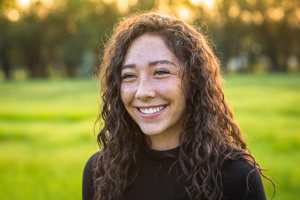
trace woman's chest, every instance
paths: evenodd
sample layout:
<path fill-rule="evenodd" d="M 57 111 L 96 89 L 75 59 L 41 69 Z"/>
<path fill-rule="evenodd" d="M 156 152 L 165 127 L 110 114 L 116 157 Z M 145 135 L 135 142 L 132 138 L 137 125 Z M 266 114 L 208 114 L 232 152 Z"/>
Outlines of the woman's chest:
<path fill-rule="evenodd" d="M 183 172 L 180 167 L 179 163 L 172 163 L 168 162 L 159 164 L 151 164 L 143 161 L 139 161 L 137 170 L 138 170 L 137 176 L 132 183 L 131 183 L 123 194 L 122 200 L 158 200 L 187 200 L 189 199 L 185 191 L 184 184 Z"/>

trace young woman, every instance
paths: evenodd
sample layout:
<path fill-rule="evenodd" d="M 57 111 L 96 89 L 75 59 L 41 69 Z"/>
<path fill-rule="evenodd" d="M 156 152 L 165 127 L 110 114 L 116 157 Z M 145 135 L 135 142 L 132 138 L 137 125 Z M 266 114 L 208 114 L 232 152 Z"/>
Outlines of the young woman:
<path fill-rule="evenodd" d="M 257 200 L 266 198 L 260 174 L 266 178 L 258 164 L 249 152 L 240 130 L 234 119 L 230 108 L 224 96 L 219 63 L 205 38 L 197 29 L 174 17 L 152 12 L 132 15 L 122 21 L 115 27 L 114 32 L 105 49 L 101 69 L 103 106 L 98 121 L 103 123 L 97 140 L 101 150 L 93 155 L 86 164 L 83 177 L 83 199 L 106 200 L 111 199 L 134 200 L 192 200 L 221 199 L 248 200 L 253 199 Z"/>

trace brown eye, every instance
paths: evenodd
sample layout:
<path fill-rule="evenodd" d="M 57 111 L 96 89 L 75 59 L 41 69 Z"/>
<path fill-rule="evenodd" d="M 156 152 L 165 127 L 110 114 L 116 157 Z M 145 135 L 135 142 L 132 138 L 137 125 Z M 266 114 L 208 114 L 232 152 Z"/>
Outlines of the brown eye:
<path fill-rule="evenodd" d="M 134 78 L 134 75 L 132 74 L 126 73 L 128 74 L 124 74 L 122 77 L 122 80 L 127 79 Z"/>
<path fill-rule="evenodd" d="M 155 71 L 155 75 L 160 75 L 169 74 L 170 72 L 166 70 L 160 69 Z"/>

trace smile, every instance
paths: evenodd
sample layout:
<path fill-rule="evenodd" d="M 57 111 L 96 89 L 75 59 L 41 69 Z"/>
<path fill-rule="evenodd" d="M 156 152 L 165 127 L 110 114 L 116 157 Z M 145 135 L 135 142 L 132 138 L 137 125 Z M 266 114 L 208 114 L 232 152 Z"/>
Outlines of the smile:
<path fill-rule="evenodd" d="M 163 106 L 154 107 L 146 108 L 138 108 L 139 111 L 144 114 L 153 114 L 158 112 L 162 110 L 167 106 L 165 105 Z"/>

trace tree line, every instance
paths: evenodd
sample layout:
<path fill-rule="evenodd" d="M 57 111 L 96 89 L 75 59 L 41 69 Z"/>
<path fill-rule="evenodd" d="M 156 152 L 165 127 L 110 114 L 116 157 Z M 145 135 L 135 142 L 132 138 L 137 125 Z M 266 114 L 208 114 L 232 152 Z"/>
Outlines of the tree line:
<path fill-rule="evenodd" d="M 95 66 L 99 64 L 98 57 L 111 33 L 115 22 L 120 18 L 136 11 L 149 10 L 155 8 L 164 12 L 172 13 L 188 21 L 192 21 L 202 27 L 204 34 L 210 36 L 217 55 L 221 61 L 224 71 L 239 71 L 243 72 L 259 70 L 268 71 L 299 71 L 300 49 L 300 1 L 292 0 L 268 0 L 264 1 L 254 0 L 217 0 L 213 1 L 201 0 L 96 0 L 69 0 L 61 1 L 57 0 L 49 1 L 35 0 L 27 1 L 28 5 L 21 5 L 22 1 L 14 0 L 0 0 L 0 64 L 2 73 L 6 79 L 10 79 L 14 70 L 24 70 L 29 78 L 46 78 L 52 76 L 65 76 L 70 77 L 91 75 Z"/>

